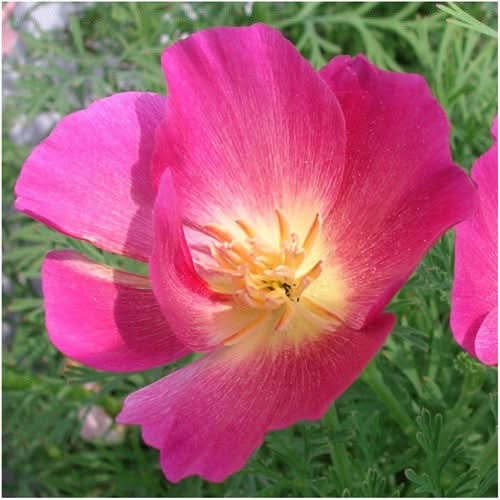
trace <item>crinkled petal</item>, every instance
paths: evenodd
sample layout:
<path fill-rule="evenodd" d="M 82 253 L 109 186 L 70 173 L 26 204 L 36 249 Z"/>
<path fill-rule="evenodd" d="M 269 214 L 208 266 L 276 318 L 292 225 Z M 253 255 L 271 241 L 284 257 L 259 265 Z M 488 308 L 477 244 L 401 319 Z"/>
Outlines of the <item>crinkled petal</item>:
<path fill-rule="evenodd" d="M 176 482 L 187 476 L 197 474 L 208 480 L 219 482 L 242 467 L 255 449 L 261 444 L 267 431 L 285 427 L 303 419 L 319 419 L 334 399 L 338 397 L 355 379 L 381 346 L 393 325 L 393 315 L 383 314 L 363 330 L 355 331 L 344 327 L 324 334 L 312 341 L 299 344 L 281 344 L 277 349 L 269 344 L 255 343 L 251 349 L 245 343 L 219 350 L 128 396 L 118 419 L 120 423 L 141 425 L 146 443 L 161 450 L 161 465 L 168 480 Z"/>
<path fill-rule="evenodd" d="M 54 251 L 47 255 L 42 268 L 42 281 L 48 334 L 53 344 L 68 357 L 96 369 L 125 372 L 148 369 L 168 363 L 191 353 L 172 333 L 154 297 L 149 280 L 145 277 L 114 269 L 94 262 L 73 251 Z"/>
<path fill-rule="evenodd" d="M 166 167 L 171 168 L 179 197 L 185 200 L 185 220 L 196 224 L 221 223 L 225 226 L 234 219 L 261 220 L 268 223 L 276 207 L 288 212 L 301 210 L 304 205 L 316 206 L 316 211 L 335 198 L 340 182 L 344 160 L 345 129 L 343 116 L 335 96 L 310 65 L 278 31 L 260 24 L 241 28 L 218 28 L 201 31 L 168 47 L 161 58 L 169 89 L 169 103 L 168 116 L 159 129 L 153 165 L 155 178 L 159 179 Z"/>
<path fill-rule="evenodd" d="M 466 350 L 480 359 L 497 359 L 496 347 L 489 357 L 486 352 L 487 346 L 493 344 L 488 328 L 482 325 L 492 325 L 492 311 L 497 309 L 498 301 L 497 293 L 498 265 L 498 187 L 498 147 L 495 139 L 494 145 L 476 161 L 472 169 L 472 177 L 477 185 L 476 203 L 471 217 L 457 226 L 455 242 L 455 264 L 450 323 L 453 334 L 457 342 Z M 479 329 L 483 330 L 484 338 L 478 343 Z M 480 344 L 481 356 L 476 350 Z M 496 329 L 495 335 L 499 335 Z M 491 134 L 495 137 L 496 133 Z"/>
<path fill-rule="evenodd" d="M 68 235 L 91 242 L 98 247 L 108 251 L 147 261 L 150 255 L 152 243 L 152 224 L 151 217 L 154 195 L 151 185 L 150 166 L 155 130 L 165 113 L 166 98 L 148 93 L 126 92 L 96 101 L 86 109 L 69 115 L 61 121 L 47 139 L 34 150 L 25 163 L 15 189 L 17 197 L 16 204 L 17 209 Z"/>
<path fill-rule="evenodd" d="M 346 161 L 340 194 L 325 223 L 330 248 L 329 267 L 339 278 L 346 293 L 342 308 L 337 306 L 335 297 L 331 297 L 331 305 L 325 297 L 332 280 L 327 271 L 309 290 L 319 299 L 352 327 L 358 328 L 381 311 L 414 270 L 425 253 L 444 232 L 469 214 L 472 204 L 473 186 L 465 174 L 451 162 L 449 147 L 449 125 L 443 110 L 431 94 L 423 78 L 413 74 L 396 73 L 380 70 L 362 56 L 355 57 L 339 56 L 320 71 L 320 75 L 328 82 L 340 102 L 346 123 Z"/>

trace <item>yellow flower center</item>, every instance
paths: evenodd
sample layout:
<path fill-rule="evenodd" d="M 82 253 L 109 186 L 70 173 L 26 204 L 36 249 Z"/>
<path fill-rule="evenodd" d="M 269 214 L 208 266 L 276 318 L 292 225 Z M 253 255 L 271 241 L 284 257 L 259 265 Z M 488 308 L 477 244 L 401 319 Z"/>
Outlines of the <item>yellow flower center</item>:
<path fill-rule="evenodd" d="M 338 317 L 309 297 L 304 293 L 312 282 L 319 278 L 323 270 L 323 263 L 320 259 L 305 271 L 300 269 L 318 238 L 321 227 L 319 215 L 316 215 L 303 239 L 297 234 L 291 231 L 288 221 L 280 210 L 275 210 L 279 234 L 278 247 L 272 245 L 260 238 L 254 229 L 247 222 L 240 220 L 235 221 L 243 236 L 238 238 L 231 232 L 214 223 L 203 226 L 202 231 L 214 239 L 210 247 L 213 265 L 203 267 L 211 288 L 219 292 L 230 296 L 236 305 L 258 310 L 255 319 L 225 340 L 224 345 L 230 345 L 271 317 L 275 318 L 273 329 L 278 332 L 286 329 L 298 307 L 320 320 L 325 320 L 329 323 L 339 323 Z"/>

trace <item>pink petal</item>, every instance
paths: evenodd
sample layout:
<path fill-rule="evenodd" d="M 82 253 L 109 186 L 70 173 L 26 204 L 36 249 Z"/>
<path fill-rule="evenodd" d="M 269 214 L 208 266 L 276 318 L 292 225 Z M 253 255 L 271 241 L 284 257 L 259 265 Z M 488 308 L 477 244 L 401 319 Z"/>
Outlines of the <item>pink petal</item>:
<path fill-rule="evenodd" d="M 48 334 L 53 344 L 68 357 L 96 369 L 127 372 L 152 368 L 175 360 L 190 353 L 171 332 L 153 295 L 147 278 L 98 264 L 73 251 L 54 251 L 47 255 L 42 268 L 42 281 Z"/>
<path fill-rule="evenodd" d="M 497 359 L 496 342 L 497 330 L 495 325 L 495 344 L 490 336 L 493 323 L 492 311 L 497 309 L 498 301 L 497 293 L 498 265 L 498 216 L 497 212 L 498 202 L 498 148 L 496 140 L 493 146 L 476 161 L 472 169 L 472 177 L 477 185 L 476 205 L 470 218 L 457 226 L 455 242 L 455 272 L 452 293 L 452 304 L 450 322 L 452 331 L 457 342 L 466 350 L 481 360 L 486 359 L 490 361 Z M 490 344 L 493 348 L 489 356 L 485 351 Z M 476 337 L 482 329 L 481 340 Z M 496 138 L 496 129 L 491 133 Z M 480 345 L 481 355 L 477 350 Z"/>
<path fill-rule="evenodd" d="M 320 418 L 334 399 L 338 397 L 354 380 L 381 346 L 394 323 L 393 315 L 383 314 L 363 331 L 355 331 L 345 328 L 321 335 L 315 342 L 284 346 L 280 349 L 262 347 L 242 354 L 238 346 L 221 349 L 129 396 L 118 419 L 120 423 L 142 425 L 144 440 L 150 445 L 161 449 L 161 463 L 165 474 L 170 481 L 176 482 L 187 476 L 197 474 L 208 480 L 219 482 L 243 467 L 253 451 L 261 444 L 267 431 L 282 428 L 304 419 L 312 420 Z"/>
<path fill-rule="evenodd" d="M 486 365 L 493 366 L 498 365 L 498 310 L 496 306 L 486 317 L 483 321 L 477 333 L 475 340 L 475 352 L 479 360 Z"/>
<path fill-rule="evenodd" d="M 174 188 L 171 172 L 168 170 L 163 174 L 154 209 L 154 223 L 155 239 L 150 264 L 150 274 L 154 292 L 165 316 L 174 332 L 185 345 L 194 350 L 199 351 L 209 350 L 220 344 L 229 333 L 225 328 L 236 328 L 233 319 L 237 314 L 231 304 L 224 303 L 223 298 L 210 290 L 194 269 L 191 255 L 184 236 L 181 215 L 183 208 Z"/>
<path fill-rule="evenodd" d="M 445 231 L 466 217 L 471 210 L 473 187 L 465 174 L 451 162 L 449 147 L 449 125 L 443 110 L 431 94 L 423 78 L 417 75 L 381 71 L 361 55 L 354 58 L 343 56 L 333 59 L 320 73 L 336 94 L 345 117 L 347 134 L 346 163 L 340 196 L 325 225 L 331 236 L 331 261 L 339 266 L 348 294 L 346 307 L 337 314 L 355 329 L 381 311 L 414 270 L 425 253 Z"/>
<path fill-rule="evenodd" d="M 219 222 L 226 217 L 253 220 L 260 215 L 267 217 L 276 209 L 293 205 L 298 210 L 308 201 L 335 199 L 342 172 L 344 153 L 344 120 L 335 96 L 310 65 L 279 32 L 260 23 L 251 27 L 211 29 L 199 32 L 169 47 L 161 58 L 169 89 L 168 119 L 159 127 L 153 167 L 157 182 L 166 167 L 171 167 L 179 198 L 185 200 L 185 220 L 201 224 Z"/>
<path fill-rule="evenodd" d="M 16 185 L 17 209 L 68 235 L 91 242 L 102 249 L 146 261 L 149 257 L 152 243 L 152 226 L 151 217 L 154 194 L 151 188 L 150 169 L 154 130 L 165 114 L 165 99 L 157 94 L 126 92 L 96 101 L 86 109 L 67 116 L 59 123 L 49 137 L 37 147 L 26 161 Z"/>

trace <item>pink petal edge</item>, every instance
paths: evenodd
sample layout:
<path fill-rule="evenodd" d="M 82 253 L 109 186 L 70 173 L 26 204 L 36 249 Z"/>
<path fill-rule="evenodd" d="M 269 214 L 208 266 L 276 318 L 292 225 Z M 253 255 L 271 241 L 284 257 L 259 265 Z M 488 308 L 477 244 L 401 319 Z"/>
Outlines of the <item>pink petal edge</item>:
<path fill-rule="evenodd" d="M 475 352 L 479 360 L 484 364 L 490 366 L 496 366 L 498 363 L 498 309 L 496 306 L 486 317 L 481 324 L 477 333 L 475 340 Z"/>
<path fill-rule="evenodd" d="M 335 398 L 345 391 L 380 348 L 394 324 L 394 316 L 384 313 L 362 331 L 355 331 L 344 328 L 325 334 L 314 342 L 285 347 L 276 351 L 264 347 L 246 356 L 239 357 L 238 346 L 221 349 L 128 396 L 117 419 L 119 423 L 141 425 L 145 443 L 161 450 L 161 464 L 166 477 L 174 483 L 188 476 L 197 474 L 210 481 L 220 482 L 244 466 L 251 454 L 262 442 L 266 432 L 288 426 L 302 419 L 313 420 L 321 417 Z"/>
<path fill-rule="evenodd" d="M 72 359 L 99 370 L 124 372 L 145 370 L 171 362 L 191 352 L 173 335 L 155 299 L 148 278 L 100 265 L 73 251 L 65 250 L 49 252 L 42 266 L 42 281 L 47 330 L 51 341 L 57 349 Z"/>
<path fill-rule="evenodd" d="M 338 314 L 350 326 L 358 328 L 379 314 L 412 273 L 424 255 L 443 233 L 470 214 L 473 203 L 473 186 L 465 173 L 452 163 L 449 144 L 449 126 L 445 113 L 430 91 L 424 79 L 418 75 L 384 71 L 371 64 L 363 55 L 352 58 L 343 55 L 335 58 L 319 72 L 337 96 L 345 117 L 347 138 L 346 151 L 346 164 L 339 197 L 325 224 L 326 231 L 331 235 L 331 261 L 339 264 L 349 295 L 346 310 Z"/>
<path fill-rule="evenodd" d="M 342 174 L 345 144 L 345 128 L 343 116 L 335 96 L 311 66 L 279 31 L 261 24 L 239 28 L 225 27 L 201 31 L 168 47 L 162 55 L 162 63 L 169 90 L 169 115 L 157 131 L 157 146 L 153 159 L 154 177 L 157 183 L 167 167 L 171 169 L 178 195 L 184 202 L 184 222 L 201 224 L 241 218 L 254 221 L 257 216 L 265 218 L 274 213 L 274 209 L 291 207 L 301 211 L 306 199 L 327 204 L 335 198 Z"/>
<path fill-rule="evenodd" d="M 480 156 L 473 165 L 471 175 L 477 185 L 476 204 L 471 217 L 457 226 L 455 241 L 455 265 L 453 286 L 451 296 L 452 304 L 450 318 L 450 325 L 455 339 L 461 347 L 487 365 L 497 364 L 497 345 L 498 329 L 496 325 L 496 313 L 498 305 L 498 170 L 497 120 L 495 117 L 491 132 L 495 142 L 487 152 Z"/>
<path fill-rule="evenodd" d="M 96 101 L 86 109 L 67 115 L 55 128 L 48 138 L 35 148 L 24 164 L 15 188 L 17 198 L 15 206 L 20 211 L 67 235 L 88 241 L 105 250 L 145 261 L 149 259 L 152 243 L 152 208 L 155 196 L 150 179 L 150 166 L 155 129 L 165 115 L 166 101 L 164 97 L 150 93 L 126 92 Z"/>

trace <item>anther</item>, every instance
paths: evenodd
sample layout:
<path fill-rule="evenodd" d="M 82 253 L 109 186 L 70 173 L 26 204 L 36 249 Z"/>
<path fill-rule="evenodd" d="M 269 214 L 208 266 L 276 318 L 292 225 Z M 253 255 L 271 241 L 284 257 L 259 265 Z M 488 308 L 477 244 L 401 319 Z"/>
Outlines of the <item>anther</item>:
<path fill-rule="evenodd" d="M 302 275 L 297 277 L 297 280 L 308 278 L 312 280 L 318 279 L 320 275 L 321 275 L 323 267 L 323 261 L 319 260 L 311 269 Z"/>
<path fill-rule="evenodd" d="M 210 224 L 203 226 L 203 230 L 210 236 L 222 242 L 229 242 L 234 239 L 232 234 L 228 231 L 222 228 L 216 224 Z"/>
<path fill-rule="evenodd" d="M 282 246 L 286 240 L 287 241 L 290 237 L 290 228 L 288 222 L 282 213 L 279 209 L 276 209 L 275 211 L 277 218 L 279 227 L 280 239 L 280 245 Z"/>
<path fill-rule="evenodd" d="M 274 330 L 277 332 L 284 330 L 289 324 L 293 316 L 294 309 L 292 303 L 288 301 L 285 304 L 282 313 L 274 327 Z"/>
<path fill-rule="evenodd" d="M 330 311 L 317 303 L 311 299 L 303 295 L 301 302 L 307 309 L 314 314 L 319 317 L 331 322 L 336 322 L 334 323 L 340 324 L 341 322 L 340 318 Z"/>
<path fill-rule="evenodd" d="M 239 219 L 234 222 L 242 229 L 242 230 L 246 235 L 249 238 L 253 238 L 256 234 L 256 233 L 253 228 L 244 221 L 240 219 Z"/>
<path fill-rule="evenodd" d="M 306 253 L 311 249 L 315 241 L 317 235 L 319 231 L 320 225 L 319 214 L 317 213 L 313 222 L 304 240 L 303 247 Z"/>
<path fill-rule="evenodd" d="M 260 313 L 255 319 L 232 335 L 223 341 L 224 346 L 230 346 L 235 344 L 242 337 L 250 331 L 261 324 L 268 317 L 268 313 Z"/>

